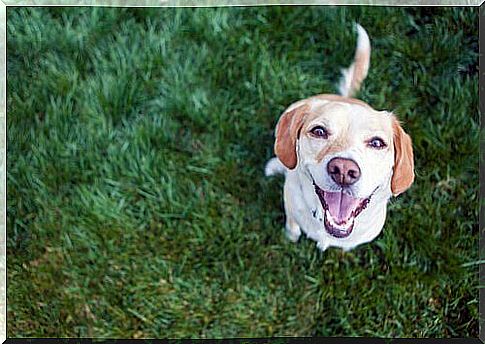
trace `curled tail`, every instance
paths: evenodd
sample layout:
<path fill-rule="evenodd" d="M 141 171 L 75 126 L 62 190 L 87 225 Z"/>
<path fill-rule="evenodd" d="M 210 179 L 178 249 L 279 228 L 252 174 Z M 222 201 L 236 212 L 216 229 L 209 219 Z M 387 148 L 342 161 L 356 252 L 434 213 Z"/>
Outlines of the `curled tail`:
<path fill-rule="evenodd" d="M 347 68 L 342 70 L 342 78 L 341 78 L 338 86 L 339 92 L 342 96 L 351 97 L 358 91 L 362 82 L 366 77 L 369 69 L 371 49 L 368 35 L 364 28 L 358 24 L 355 24 L 358 34 L 357 45 L 353 63 Z"/>

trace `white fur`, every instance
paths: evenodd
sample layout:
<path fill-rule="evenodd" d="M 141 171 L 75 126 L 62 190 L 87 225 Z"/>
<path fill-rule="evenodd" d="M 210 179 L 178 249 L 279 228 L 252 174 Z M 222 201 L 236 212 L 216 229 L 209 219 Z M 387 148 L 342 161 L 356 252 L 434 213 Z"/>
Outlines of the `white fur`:
<path fill-rule="evenodd" d="M 287 169 L 279 160 L 277 157 L 270 159 L 267 163 L 265 167 L 265 175 L 268 176 L 272 176 L 278 174 L 285 174 L 285 173 Z"/>
<path fill-rule="evenodd" d="M 356 27 L 358 34 L 356 54 L 359 72 L 355 73 L 355 61 L 348 69 L 344 69 L 339 88 L 342 97 L 334 95 L 320 95 L 298 101 L 290 105 L 284 114 L 305 104 L 309 107 L 296 145 L 297 163 L 295 169 L 287 169 L 278 158 L 270 159 L 265 168 L 265 174 L 269 176 L 279 173 L 285 174 L 284 193 L 284 204 L 286 216 L 286 235 L 292 241 L 297 241 L 303 231 L 308 238 L 317 242 L 317 246 L 321 251 L 333 246 L 348 250 L 374 239 L 381 231 L 385 222 L 387 203 L 392 194 L 391 187 L 394 160 L 393 133 L 391 118 L 387 112 L 376 111 L 366 104 L 353 99 L 345 98 L 354 92 L 352 85 L 358 77 L 357 86 L 364 79 L 368 72 L 370 52 L 370 41 L 366 32 L 358 23 Z M 342 191 L 341 187 L 334 182 L 327 172 L 327 164 L 334 157 L 351 159 L 356 162 L 361 171 L 360 179 L 344 191 L 358 198 L 367 198 L 372 195 L 369 205 L 356 217 L 352 232 L 346 238 L 337 238 L 327 232 L 323 223 L 325 212 L 315 191 L 314 182 L 324 191 Z M 327 139 L 318 139 L 309 134 L 308 129 L 318 125 L 323 126 L 333 134 Z M 366 142 L 375 135 L 381 137 L 387 142 L 387 149 L 371 149 Z M 332 152 L 320 157 L 320 152 Z"/>
<path fill-rule="evenodd" d="M 356 78 L 361 79 L 359 83 L 364 80 L 367 75 L 369 67 L 370 61 L 370 40 L 366 31 L 361 25 L 357 24 L 355 26 L 358 33 L 357 45 L 355 55 L 355 57 L 359 56 L 363 56 L 362 75 L 355 75 L 355 62 L 345 69 L 341 69 L 342 76 L 338 85 L 338 90 L 340 95 L 347 97 L 351 96 L 358 90 L 352 88 L 352 83 Z"/>
<path fill-rule="evenodd" d="M 317 242 L 317 247 L 323 251 L 330 247 L 339 247 L 345 250 L 350 250 L 361 244 L 372 241 L 381 231 L 385 221 L 386 215 L 387 202 L 391 195 L 390 184 L 376 192 L 372 199 L 374 206 L 368 208 L 361 213 L 355 220 L 354 230 L 348 238 L 335 238 L 322 229 L 322 223 L 320 220 L 323 216 L 322 210 L 319 199 L 315 194 L 311 180 L 306 175 L 302 168 L 288 171 L 285 181 L 284 192 L 286 219 L 286 234 L 293 242 L 297 241 L 302 231 L 305 233 L 308 238 Z M 299 225 L 288 228 L 289 221 Z M 317 209 L 317 214 L 316 218 L 312 216 L 313 209 Z"/>
<path fill-rule="evenodd" d="M 284 189 L 284 199 L 286 218 L 286 235 L 292 241 L 297 241 L 302 231 L 309 238 L 317 242 L 318 248 L 322 250 L 333 246 L 348 250 L 372 240 L 380 233 L 385 222 L 387 203 L 392 194 L 391 189 L 392 168 L 394 163 L 393 157 L 391 120 L 387 114 L 359 105 L 311 99 L 308 102 L 312 113 L 318 114 L 313 121 L 306 122 L 305 127 L 310 127 L 323 121 L 336 138 L 345 138 L 351 143 L 348 148 L 327 155 L 319 162 L 315 157 L 329 145 L 333 145 L 335 141 L 316 139 L 302 133 L 297 143 L 298 163 L 293 170 L 286 169 L 286 175 Z M 373 194 L 369 206 L 356 217 L 352 233 L 347 238 L 336 238 L 326 232 L 323 225 L 324 211 L 314 188 L 313 181 L 324 191 L 338 191 L 342 189 L 332 180 L 327 171 L 327 164 L 334 157 L 353 159 L 361 169 L 361 176 L 358 182 L 347 189 L 355 197 L 366 198 Z M 364 143 L 370 127 L 383 128 L 371 132 L 371 137 L 375 133 L 386 140 L 389 145 L 387 150 L 376 150 L 366 147 Z"/>

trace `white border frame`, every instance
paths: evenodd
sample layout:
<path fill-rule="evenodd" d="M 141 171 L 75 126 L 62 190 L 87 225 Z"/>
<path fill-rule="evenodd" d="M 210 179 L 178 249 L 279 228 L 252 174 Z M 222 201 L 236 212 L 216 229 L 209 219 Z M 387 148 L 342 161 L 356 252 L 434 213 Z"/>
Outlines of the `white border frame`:
<path fill-rule="evenodd" d="M 0 342 L 6 342 L 7 299 L 6 260 L 6 161 L 7 157 L 6 136 L 6 75 L 7 71 L 6 64 L 6 44 L 7 34 L 6 12 L 8 6 L 102 6 L 125 7 L 226 7 L 253 6 L 284 5 L 358 5 L 393 6 L 481 6 L 485 0 L 346 0 L 342 1 L 334 0 L 206 0 L 89 0 L 0 0 Z"/>

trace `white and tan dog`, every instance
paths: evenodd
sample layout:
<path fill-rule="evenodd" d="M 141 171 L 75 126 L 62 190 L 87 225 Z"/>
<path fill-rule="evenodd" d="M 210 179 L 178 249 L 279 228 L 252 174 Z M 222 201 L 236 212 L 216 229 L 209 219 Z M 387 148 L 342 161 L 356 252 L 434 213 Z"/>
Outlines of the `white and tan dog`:
<path fill-rule="evenodd" d="M 284 204 L 286 215 L 286 234 L 290 240 L 297 241 L 302 230 L 323 250 L 333 246 L 349 250 L 360 244 L 373 240 L 381 231 L 385 222 L 387 203 L 392 195 L 396 196 L 410 187 L 414 179 L 413 151 L 410 137 L 405 133 L 394 114 L 386 111 L 377 111 L 364 102 L 351 98 L 367 75 L 370 59 L 370 44 L 368 35 L 361 26 L 357 25 L 358 39 L 354 62 L 348 69 L 344 69 L 339 88 L 340 95 L 322 94 L 298 101 L 290 105 L 281 116 L 276 127 L 275 153 L 278 158 L 273 158 L 267 163 L 265 171 L 267 176 L 279 173 L 285 173 Z"/>

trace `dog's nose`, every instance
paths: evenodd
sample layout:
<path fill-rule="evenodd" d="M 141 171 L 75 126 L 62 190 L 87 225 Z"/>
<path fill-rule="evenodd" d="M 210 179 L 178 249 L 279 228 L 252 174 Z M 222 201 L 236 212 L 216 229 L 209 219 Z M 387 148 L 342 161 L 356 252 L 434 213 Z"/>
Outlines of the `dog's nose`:
<path fill-rule="evenodd" d="M 359 180 L 361 173 L 360 169 L 356 162 L 350 159 L 336 157 L 329 162 L 327 166 L 327 170 L 329 174 L 336 183 L 341 186 L 348 186 L 353 184 Z"/>

